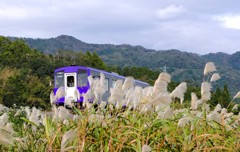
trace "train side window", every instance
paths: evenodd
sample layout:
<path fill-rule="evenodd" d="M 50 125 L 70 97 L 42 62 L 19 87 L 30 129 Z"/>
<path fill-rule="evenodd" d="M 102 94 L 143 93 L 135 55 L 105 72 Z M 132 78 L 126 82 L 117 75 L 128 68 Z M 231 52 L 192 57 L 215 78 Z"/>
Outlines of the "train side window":
<path fill-rule="evenodd" d="M 55 87 L 58 88 L 64 86 L 64 72 L 57 72 L 55 75 Z"/>
<path fill-rule="evenodd" d="M 93 76 L 93 79 L 100 79 L 100 76 Z"/>
<path fill-rule="evenodd" d="M 87 70 L 78 70 L 77 78 L 78 86 L 81 86 L 79 87 L 83 86 L 87 86 L 88 75 Z"/>
<path fill-rule="evenodd" d="M 74 76 L 67 76 L 67 87 L 74 87 Z"/>

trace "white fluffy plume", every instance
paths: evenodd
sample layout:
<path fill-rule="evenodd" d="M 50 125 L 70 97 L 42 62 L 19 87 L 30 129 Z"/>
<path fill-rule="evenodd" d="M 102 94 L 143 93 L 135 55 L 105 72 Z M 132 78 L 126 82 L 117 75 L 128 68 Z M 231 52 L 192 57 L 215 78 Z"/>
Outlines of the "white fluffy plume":
<path fill-rule="evenodd" d="M 202 100 L 199 100 L 195 93 L 193 91 L 191 94 L 191 109 L 193 110 L 197 110 L 198 108 L 198 104 L 199 106 L 202 102 Z"/>
<path fill-rule="evenodd" d="M 194 101 L 198 100 L 198 98 L 194 92 L 192 92 L 191 95 L 191 100 Z"/>
<path fill-rule="evenodd" d="M 57 91 L 56 94 L 56 98 L 59 99 L 65 96 L 65 92 L 64 87 L 60 87 Z"/>
<path fill-rule="evenodd" d="M 201 85 L 201 97 L 202 101 L 206 101 L 210 100 L 211 96 L 211 92 L 210 92 L 212 87 L 210 83 L 208 82 L 203 82 Z"/>
<path fill-rule="evenodd" d="M 151 103 L 156 106 L 160 105 L 169 106 L 172 101 L 170 95 L 168 94 L 161 94 L 155 97 L 155 98 L 151 100 Z"/>
<path fill-rule="evenodd" d="M 50 96 L 50 101 L 51 105 L 54 104 L 55 99 L 53 91 L 51 91 Z"/>
<path fill-rule="evenodd" d="M 222 106 L 219 104 L 217 104 L 213 111 L 216 112 L 220 112 L 222 110 Z"/>
<path fill-rule="evenodd" d="M 113 88 L 110 89 L 110 92 L 111 94 L 109 98 L 109 102 L 113 104 L 116 104 L 117 102 L 121 102 L 123 99 L 124 94 L 122 90 L 123 83 L 122 80 L 117 80 Z"/>
<path fill-rule="evenodd" d="M 216 67 L 213 62 L 209 62 L 207 63 L 206 64 L 204 70 L 204 75 L 208 75 L 206 74 L 216 71 Z"/>
<path fill-rule="evenodd" d="M 172 98 L 178 98 L 182 100 L 184 97 L 184 93 L 185 93 L 187 89 L 187 85 L 186 82 L 183 82 L 181 83 L 174 89 L 170 95 Z"/>
<path fill-rule="evenodd" d="M 239 98 L 240 98 L 240 90 L 234 97 L 234 99 Z"/>
<path fill-rule="evenodd" d="M 160 92 L 167 92 L 167 82 L 166 81 L 158 80 L 160 81 L 155 81 L 155 83 L 153 89 L 153 93 L 156 94 Z"/>
<path fill-rule="evenodd" d="M 132 77 L 127 77 L 124 82 L 124 83 L 122 87 L 123 90 L 126 90 L 134 86 L 134 78 Z"/>
<path fill-rule="evenodd" d="M 61 152 L 68 151 L 73 148 L 75 147 L 72 146 L 68 147 L 66 146 L 71 144 L 70 143 L 76 139 L 77 135 L 77 131 L 76 129 L 74 130 L 70 129 L 72 130 L 69 130 L 63 135 L 61 143 Z"/>
<path fill-rule="evenodd" d="M 171 78 L 170 74 L 166 73 L 167 72 L 164 72 L 160 73 L 160 74 L 157 80 L 157 81 L 160 80 L 167 82 L 167 83 L 171 82 Z"/>
<path fill-rule="evenodd" d="M 211 78 L 210 82 L 213 82 L 219 80 L 221 78 L 219 74 L 218 73 L 214 73 Z"/>
<path fill-rule="evenodd" d="M 204 93 L 210 92 L 212 87 L 210 83 L 206 82 L 203 82 L 201 85 L 201 94 L 203 97 Z"/>
<path fill-rule="evenodd" d="M 238 108 L 238 104 L 235 104 L 233 108 L 232 107 L 232 111 L 235 110 L 239 109 Z"/>

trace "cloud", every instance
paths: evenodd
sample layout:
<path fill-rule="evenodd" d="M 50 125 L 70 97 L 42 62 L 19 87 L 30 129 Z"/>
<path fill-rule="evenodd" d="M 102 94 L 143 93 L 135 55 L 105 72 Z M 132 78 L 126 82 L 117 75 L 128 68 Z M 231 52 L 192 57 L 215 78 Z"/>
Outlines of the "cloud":
<path fill-rule="evenodd" d="M 240 14 L 227 14 L 229 15 L 225 15 L 214 17 L 215 19 L 220 21 L 222 22 L 224 27 L 229 28 L 236 29 L 240 30 Z"/>
<path fill-rule="evenodd" d="M 166 19 L 174 17 L 186 11 L 185 10 L 185 9 L 183 5 L 170 5 L 166 7 L 165 8 L 156 10 L 156 13 L 159 19 Z"/>
<path fill-rule="evenodd" d="M 78 39 L 88 43 L 105 43 L 139 45 L 149 48 L 153 48 L 157 50 L 174 49 L 202 54 L 212 52 L 223 51 L 229 53 L 240 50 L 240 45 L 238 41 L 240 38 L 240 30 L 235 30 L 239 27 L 239 0 L 232 0 L 230 3 L 224 0 L 202 0 L 197 3 L 192 0 L 178 1 L 180 0 L 130 0 L 121 0 L 119 1 L 105 0 L 19 0 L 13 1 L 5 0 L 0 0 L 0 34 L 6 36 L 30 37 L 35 38 L 48 38 L 55 37 L 62 34 L 74 36 Z"/>

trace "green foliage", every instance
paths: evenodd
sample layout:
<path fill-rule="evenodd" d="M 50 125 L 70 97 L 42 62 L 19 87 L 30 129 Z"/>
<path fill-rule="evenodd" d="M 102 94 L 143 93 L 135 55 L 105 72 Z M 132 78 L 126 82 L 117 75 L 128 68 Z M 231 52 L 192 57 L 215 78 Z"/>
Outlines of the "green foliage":
<path fill-rule="evenodd" d="M 227 85 L 225 83 L 223 90 L 221 90 L 218 86 L 215 92 L 213 90 L 211 100 L 208 102 L 210 103 L 212 107 L 214 107 L 218 104 L 219 104 L 223 107 L 227 108 L 231 100 Z"/>
<path fill-rule="evenodd" d="M 14 41 L 8 39 L 0 36 L 0 85 L 1 83 L 0 92 L 0 102 L 9 107 L 12 107 L 14 103 L 18 106 L 25 106 L 27 105 L 31 107 L 33 106 L 40 107 L 45 109 L 50 107 L 49 102 L 49 95 L 51 91 L 52 87 L 49 86 L 49 82 L 52 81 L 54 70 L 57 68 L 74 64 L 85 66 L 89 66 L 95 68 L 102 69 L 106 69 L 106 65 L 98 55 L 94 51 L 93 53 L 89 52 L 86 53 L 60 50 L 54 55 L 50 55 L 42 53 L 36 50 L 29 48 L 22 39 L 18 39 Z"/>
<path fill-rule="evenodd" d="M 4 90 L 1 95 L 2 95 L 2 100 L 3 104 L 11 108 L 14 104 L 18 106 L 30 106 L 30 107 L 34 106 L 38 107 L 45 108 L 49 107 L 48 99 L 49 97 L 49 93 L 51 89 L 50 87 L 46 87 L 46 84 L 42 83 L 45 81 L 41 81 L 38 77 L 31 75 L 31 72 L 27 70 L 21 70 L 20 74 L 13 77 L 10 77 L 6 83 L 6 84 L 2 89 Z"/>

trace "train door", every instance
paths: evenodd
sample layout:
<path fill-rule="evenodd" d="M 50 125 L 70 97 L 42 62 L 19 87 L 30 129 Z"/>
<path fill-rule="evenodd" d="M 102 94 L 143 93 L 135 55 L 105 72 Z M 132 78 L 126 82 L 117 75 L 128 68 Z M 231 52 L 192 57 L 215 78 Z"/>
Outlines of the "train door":
<path fill-rule="evenodd" d="M 71 99 L 69 100 L 73 101 L 77 101 L 77 97 L 75 97 L 74 93 L 77 87 L 76 73 L 65 73 L 65 94 L 66 92 L 65 96 L 65 100 Z"/>

